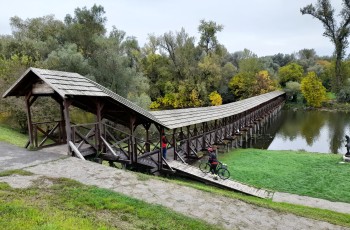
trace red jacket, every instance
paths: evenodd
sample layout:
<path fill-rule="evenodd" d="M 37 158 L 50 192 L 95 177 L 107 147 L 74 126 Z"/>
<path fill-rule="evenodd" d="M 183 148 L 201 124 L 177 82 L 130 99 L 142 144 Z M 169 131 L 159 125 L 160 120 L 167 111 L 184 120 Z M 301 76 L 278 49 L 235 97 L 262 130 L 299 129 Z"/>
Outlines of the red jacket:
<path fill-rule="evenodd" d="M 167 146 L 167 140 L 165 135 L 163 135 L 162 138 L 162 148 L 166 148 Z"/>

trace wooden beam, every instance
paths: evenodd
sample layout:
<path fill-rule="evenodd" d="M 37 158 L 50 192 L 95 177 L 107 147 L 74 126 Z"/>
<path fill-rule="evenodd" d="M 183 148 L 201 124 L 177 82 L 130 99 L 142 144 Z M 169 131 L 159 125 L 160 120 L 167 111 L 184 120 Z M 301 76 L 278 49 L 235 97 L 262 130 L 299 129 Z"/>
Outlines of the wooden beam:
<path fill-rule="evenodd" d="M 72 101 L 67 98 L 66 97 L 63 101 L 64 113 L 65 122 L 66 136 L 66 143 L 72 142 L 71 141 L 72 137 L 71 128 L 70 120 L 69 107 L 71 105 Z M 72 154 L 70 145 L 68 145 L 68 150 L 67 154 L 70 155 Z M 74 142 L 73 144 L 75 144 Z"/>
<path fill-rule="evenodd" d="M 162 161 L 163 158 L 162 153 L 163 155 L 162 150 L 162 140 L 163 132 L 165 135 L 165 132 L 164 127 L 160 127 L 159 134 L 160 146 L 158 156 L 158 170 L 162 170 L 163 166 Z"/>
<path fill-rule="evenodd" d="M 29 140 L 30 146 L 33 146 L 34 142 L 33 131 L 33 126 L 32 121 L 31 110 L 30 108 L 32 103 L 30 102 L 32 94 L 30 91 L 25 97 L 26 110 L 27 118 L 27 123 L 29 135 Z"/>
<path fill-rule="evenodd" d="M 173 129 L 173 138 L 172 136 L 173 141 L 172 145 L 173 145 L 174 156 L 174 160 L 177 160 L 177 153 L 176 155 L 177 150 L 177 146 L 176 133 L 176 129 L 177 128 Z"/>
<path fill-rule="evenodd" d="M 146 142 L 145 144 L 146 148 L 146 152 L 150 152 L 150 148 L 149 137 L 149 129 L 151 125 L 151 123 L 145 123 L 147 124 L 142 124 L 146 130 Z"/>
<path fill-rule="evenodd" d="M 62 103 L 61 101 L 60 106 L 60 112 L 61 120 L 59 130 L 59 134 L 60 142 L 63 143 L 66 139 L 65 121 L 64 108 L 63 101 Z"/>
<path fill-rule="evenodd" d="M 96 137 L 97 142 L 98 140 L 98 151 L 102 151 L 103 143 L 102 139 L 101 141 L 102 127 L 102 111 L 105 105 L 98 100 L 96 100 L 96 114 L 97 130 L 95 131 Z"/>
<path fill-rule="evenodd" d="M 137 163 L 137 155 L 135 145 L 134 127 L 134 126 L 136 119 L 134 115 L 130 115 L 129 126 L 130 130 L 130 134 L 129 149 L 130 159 L 132 163 Z"/>
<path fill-rule="evenodd" d="M 32 93 L 33 95 L 37 94 L 41 95 L 50 94 L 54 94 L 55 91 L 46 83 L 42 81 L 38 82 L 32 85 Z"/>
<path fill-rule="evenodd" d="M 85 160 L 85 159 L 78 149 L 76 147 L 74 143 L 70 141 L 68 143 L 68 147 L 69 145 L 71 149 L 72 147 L 72 149 L 75 153 L 75 155 L 79 158 L 83 160 Z"/>
<path fill-rule="evenodd" d="M 186 126 L 187 132 L 187 149 L 186 150 L 188 158 L 190 155 L 191 150 L 190 145 L 190 140 L 191 142 L 190 138 L 191 134 L 190 133 L 190 126 Z"/>

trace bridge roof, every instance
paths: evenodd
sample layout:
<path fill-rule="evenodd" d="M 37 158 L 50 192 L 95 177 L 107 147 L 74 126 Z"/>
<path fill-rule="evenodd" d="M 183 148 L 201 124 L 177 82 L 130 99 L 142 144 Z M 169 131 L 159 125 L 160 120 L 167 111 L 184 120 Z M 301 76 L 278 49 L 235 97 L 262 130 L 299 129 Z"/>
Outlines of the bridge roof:
<path fill-rule="evenodd" d="M 68 72 L 34 68 L 31 67 L 27 69 L 25 73 L 4 93 L 3 97 L 12 96 L 25 96 L 28 91 L 32 90 L 34 84 L 43 82 L 47 84 L 49 89 L 50 88 L 62 98 L 73 97 L 76 102 L 76 106 L 83 109 L 88 108 L 89 113 L 93 111 L 91 98 L 97 97 L 105 101 L 109 106 L 109 108 L 114 107 L 114 111 L 111 111 L 105 115 L 110 119 L 114 120 L 117 108 L 125 113 L 118 113 L 118 116 L 125 116 L 126 117 L 122 120 L 127 122 L 129 120 L 126 116 L 130 116 L 130 112 L 135 112 L 141 116 L 140 118 L 145 121 L 149 120 L 161 125 L 164 126 L 161 122 L 146 110 L 140 107 L 119 95 L 91 80 L 77 73 Z"/>
<path fill-rule="evenodd" d="M 167 110 L 156 111 L 150 112 L 167 127 L 170 129 L 178 128 L 201 123 L 232 116 L 241 113 L 264 103 L 274 99 L 286 93 L 282 91 L 274 91 L 269 93 L 264 94 L 239 101 L 223 105 L 217 106 L 204 107 L 183 109 Z"/>
<path fill-rule="evenodd" d="M 276 91 L 253 97 L 243 100 L 223 105 L 217 106 L 193 108 L 169 110 L 155 111 L 150 112 L 140 107 L 108 89 L 91 80 L 76 73 L 66 72 L 34 68 L 30 68 L 4 93 L 3 97 L 12 96 L 25 96 L 29 91 L 33 90 L 35 84 L 46 83 L 49 89 L 53 89 L 54 96 L 58 95 L 62 98 L 74 98 L 73 105 L 90 112 L 94 113 L 95 109 L 92 98 L 98 98 L 105 102 L 106 106 L 109 108 L 105 114 L 105 117 L 113 121 L 120 121 L 126 124 L 130 121 L 131 114 L 136 114 L 139 119 L 139 123 L 153 122 L 169 129 L 179 128 L 232 116 L 243 112 L 283 95 L 284 91 Z"/>

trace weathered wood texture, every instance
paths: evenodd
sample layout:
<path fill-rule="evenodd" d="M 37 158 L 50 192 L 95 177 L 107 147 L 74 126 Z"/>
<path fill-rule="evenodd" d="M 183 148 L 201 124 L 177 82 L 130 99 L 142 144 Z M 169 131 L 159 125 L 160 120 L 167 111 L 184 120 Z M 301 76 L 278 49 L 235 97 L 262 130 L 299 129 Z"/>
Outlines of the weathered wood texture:
<path fill-rule="evenodd" d="M 164 124 L 164 126 L 170 129 L 178 128 L 196 124 L 200 124 L 204 122 L 212 121 L 236 115 L 255 108 L 279 97 L 285 94 L 283 91 L 275 91 L 239 101 L 223 105 L 217 106 L 204 107 L 184 109 L 166 110 L 158 111 L 154 111 L 150 113 L 156 117 L 156 118 Z"/>
<path fill-rule="evenodd" d="M 268 199 L 272 198 L 273 192 L 266 190 L 262 189 L 258 189 L 230 179 L 224 180 L 221 179 L 215 180 L 210 173 L 204 173 L 197 167 L 192 166 L 187 164 L 184 164 L 178 161 L 171 161 L 167 163 L 175 170 L 184 173 L 201 180 L 207 181 L 218 186 L 223 187 L 237 191 L 247 194 L 262 198 Z M 234 172 L 231 172 L 231 175 L 234 175 Z"/>

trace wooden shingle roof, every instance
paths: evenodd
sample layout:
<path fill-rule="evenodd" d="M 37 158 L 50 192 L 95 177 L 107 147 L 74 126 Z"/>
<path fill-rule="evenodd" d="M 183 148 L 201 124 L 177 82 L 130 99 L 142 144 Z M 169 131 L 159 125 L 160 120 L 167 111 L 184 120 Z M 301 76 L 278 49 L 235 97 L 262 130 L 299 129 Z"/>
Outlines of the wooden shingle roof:
<path fill-rule="evenodd" d="M 164 126 L 161 122 L 146 110 L 133 103 L 99 84 L 77 73 L 42 69 L 34 68 L 30 67 L 4 94 L 3 97 L 12 96 L 24 96 L 26 90 L 22 90 L 29 86 L 28 82 L 34 78 L 39 78 L 35 81 L 41 80 L 44 82 L 63 98 L 70 96 L 79 96 L 102 97 L 112 99 L 111 101 L 115 104 L 120 104 L 126 107 L 130 110 L 135 112 L 160 125 Z"/>
<path fill-rule="evenodd" d="M 62 96 L 70 95 L 89 96 L 108 96 L 104 92 L 95 85 L 94 82 L 85 77 L 81 76 L 80 74 L 68 72 L 48 70 L 44 69 L 32 68 L 30 69 L 39 76 L 57 92 Z"/>
<path fill-rule="evenodd" d="M 276 91 L 268 93 L 239 101 L 223 105 L 217 106 L 204 107 L 185 109 L 168 110 L 156 111 L 150 112 L 167 127 L 170 129 L 178 128 L 210 121 L 232 116 L 241 113 L 264 103 L 285 94 L 283 91 Z"/>
<path fill-rule="evenodd" d="M 22 90 L 26 87 L 32 87 L 26 83 L 33 81 L 32 73 L 38 78 L 47 84 L 56 92 L 62 97 L 65 97 L 69 95 L 99 96 L 107 96 L 88 79 L 76 73 L 67 72 L 50 70 L 35 68 L 31 68 L 33 67 L 27 69 L 23 75 L 4 93 L 3 97 L 12 96 L 24 96 L 25 90 Z"/>

